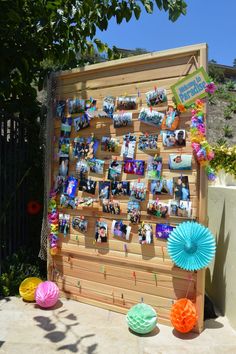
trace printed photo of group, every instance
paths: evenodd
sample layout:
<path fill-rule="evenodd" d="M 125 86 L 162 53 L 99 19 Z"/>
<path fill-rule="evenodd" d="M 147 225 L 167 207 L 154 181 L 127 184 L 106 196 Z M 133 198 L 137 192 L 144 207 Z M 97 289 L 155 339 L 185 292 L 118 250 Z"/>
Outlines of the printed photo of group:
<path fill-rule="evenodd" d="M 156 134 L 144 134 L 139 137 L 138 145 L 138 149 L 145 152 L 153 151 L 157 152 L 158 146 L 158 135 Z"/>
<path fill-rule="evenodd" d="M 152 225 L 147 223 L 141 223 L 143 224 L 139 225 L 138 232 L 139 243 L 142 244 L 151 244 L 153 241 L 153 232 Z"/>
<path fill-rule="evenodd" d="M 170 179 L 159 178 L 159 179 L 151 181 L 150 190 L 151 192 L 154 196 L 159 195 L 172 195 L 173 193 L 173 181 L 174 180 Z"/>
<path fill-rule="evenodd" d="M 104 98 L 103 105 L 103 110 L 107 115 L 109 118 L 113 118 L 113 114 L 115 109 L 115 97 L 111 96 L 107 96 Z"/>
<path fill-rule="evenodd" d="M 181 176 L 173 178 L 174 190 L 174 198 L 177 200 L 189 201 L 190 199 L 190 194 L 189 185 L 188 176 L 182 176 L 181 174 Z"/>
<path fill-rule="evenodd" d="M 117 113 L 113 114 L 113 120 L 114 128 L 118 128 L 130 126 L 132 125 L 132 112 L 125 112 L 123 113 Z"/>
<path fill-rule="evenodd" d="M 142 160 L 125 160 L 124 163 L 124 172 L 128 174 L 139 175 L 137 176 L 142 176 L 144 175 L 145 167 L 145 162 Z"/>
<path fill-rule="evenodd" d="M 109 199 L 110 193 L 110 181 L 99 181 L 99 198 L 102 199 Z"/>
<path fill-rule="evenodd" d="M 132 222 L 130 223 L 133 224 L 139 224 L 140 222 L 141 216 L 140 203 L 137 201 L 130 201 L 128 202 L 127 211 L 128 221 Z"/>
<path fill-rule="evenodd" d="M 191 207 L 192 203 L 189 201 L 175 200 L 171 200 L 170 203 L 170 216 L 175 217 L 181 217 L 190 218 L 191 216 L 192 209 Z"/>
<path fill-rule="evenodd" d="M 137 96 L 120 96 L 118 97 L 117 98 L 116 105 L 118 110 L 135 110 L 137 107 Z"/>
<path fill-rule="evenodd" d="M 149 108 L 142 108 L 139 114 L 139 115 L 138 119 L 143 123 L 157 127 L 161 127 L 162 122 L 164 118 L 164 113 L 159 112 Z"/>
<path fill-rule="evenodd" d="M 130 182 L 126 182 L 112 181 L 111 184 L 111 194 L 114 196 L 128 196 L 130 192 Z"/>
<path fill-rule="evenodd" d="M 149 200 L 147 208 L 148 215 L 149 214 L 159 217 L 165 218 L 169 216 L 169 204 L 163 202 L 158 200 Z"/>
<path fill-rule="evenodd" d="M 122 172 L 122 163 L 121 161 L 113 160 L 110 164 L 108 171 L 108 179 L 114 181 L 116 181 L 120 179 Z"/>
<path fill-rule="evenodd" d="M 143 201 L 145 200 L 146 196 L 146 186 L 144 182 L 130 182 L 130 197 L 132 200 Z"/>
<path fill-rule="evenodd" d="M 84 216 L 76 216 L 72 218 L 72 228 L 77 231 L 83 233 L 83 232 L 87 232 L 88 222 L 89 221 L 85 219 Z"/>
<path fill-rule="evenodd" d="M 123 141 L 121 149 L 121 155 L 122 157 L 131 159 L 134 157 L 136 142 L 136 136 L 129 133 L 129 134 L 123 136 Z"/>
<path fill-rule="evenodd" d="M 104 171 L 104 160 L 100 160 L 95 158 L 91 159 L 89 159 L 88 162 L 89 169 L 91 173 L 98 174 L 102 175 Z"/>
<path fill-rule="evenodd" d="M 112 214 L 119 215 L 120 213 L 120 202 L 117 200 L 102 199 L 102 208 L 103 212 Z"/>
<path fill-rule="evenodd" d="M 147 171 L 147 175 L 148 179 L 160 179 L 162 170 L 162 157 L 158 157 L 160 156 L 156 157 L 150 157 L 148 160 Z"/>
<path fill-rule="evenodd" d="M 101 142 L 101 150 L 107 152 L 113 152 L 113 153 L 118 151 L 119 149 L 119 140 L 117 138 L 113 138 L 105 136 L 103 136 Z"/>
<path fill-rule="evenodd" d="M 174 227 L 168 224 L 163 224 L 159 223 L 157 224 L 156 225 L 156 238 L 167 239 L 172 231 L 174 230 Z"/>
<path fill-rule="evenodd" d="M 69 113 L 72 114 L 81 113 L 85 111 L 85 100 L 83 99 L 76 98 L 74 99 L 69 99 L 68 101 L 68 105 Z"/>
<path fill-rule="evenodd" d="M 88 194 L 93 194 L 93 195 L 95 194 L 97 182 L 91 179 L 82 178 L 81 180 L 80 178 L 79 185 L 79 190 L 83 192 L 90 193 Z"/>
<path fill-rule="evenodd" d="M 157 89 L 147 92 L 146 95 L 146 102 L 148 106 L 155 106 L 167 101 L 167 98 L 166 89 L 159 88 L 161 89 Z"/>
<path fill-rule="evenodd" d="M 113 220 L 112 225 L 111 231 L 114 237 L 117 237 L 122 239 L 129 240 L 131 229 L 131 227 L 125 224 L 124 223 L 122 220 Z"/>
<path fill-rule="evenodd" d="M 162 136 L 163 146 L 168 147 L 182 147 L 186 146 L 186 134 L 185 130 L 176 130 L 174 131 L 163 131 Z"/>
<path fill-rule="evenodd" d="M 76 118 L 74 118 L 74 123 L 75 131 L 77 132 L 81 130 L 82 129 L 86 128 L 90 126 L 90 121 L 87 113 L 86 112 L 84 113 L 80 116 L 79 116 Z"/>

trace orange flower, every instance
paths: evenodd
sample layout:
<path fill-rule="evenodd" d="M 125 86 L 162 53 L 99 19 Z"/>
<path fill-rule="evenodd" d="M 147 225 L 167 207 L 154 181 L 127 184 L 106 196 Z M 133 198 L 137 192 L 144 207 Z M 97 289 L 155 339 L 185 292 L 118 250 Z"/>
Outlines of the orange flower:
<path fill-rule="evenodd" d="M 177 106 L 177 110 L 182 113 L 186 111 L 186 109 L 184 105 L 182 104 L 178 104 Z"/>

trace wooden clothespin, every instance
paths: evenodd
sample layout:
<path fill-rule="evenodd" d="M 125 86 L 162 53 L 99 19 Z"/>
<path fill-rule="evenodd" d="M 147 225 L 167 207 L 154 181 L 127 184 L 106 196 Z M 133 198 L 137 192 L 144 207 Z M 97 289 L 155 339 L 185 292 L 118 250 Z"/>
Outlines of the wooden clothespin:
<path fill-rule="evenodd" d="M 157 287 L 157 273 L 153 273 L 153 277 L 156 284 Z"/>
<path fill-rule="evenodd" d="M 163 263 L 165 259 L 164 248 L 165 247 L 161 246 L 162 251 Z"/>
<path fill-rule="evenodd" d="M 144 301 L 144 298 L 142 296 L 141 298 L 141 303 L 145 302 Z"/>
<path fill-rule="evenodd" d="M 133 271 L 132 275 L 134 279 L 135 284 L 136 286 L 136 273 L 137 272 Z"/>
<path fill-rule="evenodd" d="M 125 305 L 125 301 L 123 293 L 122 292 L 121 297 L 123 301 L 123 307 Z"/>
<path fill-rule="evenodd" d="M 157 91 L 157 86 L 155 84 L 154 89 L 154 91 Z"/>

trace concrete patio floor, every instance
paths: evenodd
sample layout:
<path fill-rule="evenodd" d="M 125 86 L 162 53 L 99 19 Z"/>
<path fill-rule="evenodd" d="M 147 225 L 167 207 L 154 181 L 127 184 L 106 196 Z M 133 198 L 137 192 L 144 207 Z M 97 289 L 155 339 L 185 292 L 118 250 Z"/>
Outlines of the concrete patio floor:
<path fill-rule="evenodd" d="M 205 322 L 205 329 L 200 335 L 194 334 L 181 335 L 175 332 L 172 328 L 161 325 L 150 335 L 144 336 L 138 336 L 130 332 L 127 327 L 124 315 L 97 308 L 70 300 L 61 299 L 56 307 L 50 310 L 43 310 L 31 303 L 25 303 L 19 298 L 11 297 L 0 301 L 0 353 L 14 354 L 49 353 L 114 354 L 184 354 L 189 353 L 194 354 L 223 353 L 232 354 L 236 353 L 236 332 L 232 330 L 226 318 L 221 316 L 215 320 L 209 320 Z"/>

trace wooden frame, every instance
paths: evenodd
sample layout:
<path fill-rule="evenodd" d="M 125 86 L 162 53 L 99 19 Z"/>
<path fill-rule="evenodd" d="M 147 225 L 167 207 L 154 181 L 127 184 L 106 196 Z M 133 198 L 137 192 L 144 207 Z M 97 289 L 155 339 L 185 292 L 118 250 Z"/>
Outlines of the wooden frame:
<path fill-rule="evenodd" d="M 112 219 L 126 219 L 127 215 L 126 208 L 128 200 L 121 200 L 121 214 L 117 216 L 103 213 L 99 203 L 95 203 L 93 208 L 80 207 L 75 210 L 59 208 L 59 211 L 73 215 L 85 215 L 89 220 L 89 227 L 86 235 L 75 233 L 71 226 L 69 236 L 60 235 L 61 254 L 53 257 L 48 256 L 48 278 L 56 281 L 64 296 L 111 310 L 126 313 L 129 308 L 142 299 L 156 309 L 160 323 L 170 325 L 169 314 L 173 301 L 186 296 L 196 302 L 198 321 L 193 331 L 201 332 L 203 328 L 205 278 L 205 270 L 192 273 L 183 270 L 173 265 L 167 253 L 165 240 L 154 240 L 153 245 L 139 245 L 137 237 L 137 227 L 132 227 L 132 238 L 124 252 L 124 241 L 116 240 L 110 236 L 107 244 L 94 244 L 94 223 L 97 218 L 106 219 L 110 229 Z M 167 88 L 168 104 L 172 104 L 172 95 L 170 87 L 181 78 L 192 72 L 202 65 L 207 70 L 207 48 L 206 43 L 159 52 L 147 54 L 89 66 L 59 73 L 55 76 L 56 92 L 56 99 L 81 98 L 95 97 L 100 109 L 104 96 L 109 95 L 117 96 L 126 94 L 130 95 L 139 93 L 141 97 L 138 110 L 133 111 L 133 120 L 132 131 L 138 136 L 142 133 L 160 132 L 155 128 L 138 122 L 138 113 L 141 106 L 145 106 L 145 93 L 154 87 Z M 181 172 L 189 177 L 191 199 L 193 207 L 193 218 L 202 223 L 207 224 L 207 184 L 204 170 L 200 168 L 193 157 L 193 170 Z M 127 128 L 114 128 L 108 118 L 96 118 L 91 121 L 91 126 L 76 133 L 72 130 L 71 139 L 78 135 L 87 137 L 93 132 L 98 139 L 107 134 L 114 136 L 121 136 L 127 132 Z M 60 132 L 60 120 L 54 120 L 54 143 L 51 174 L 52 178 L 51 184 L 58 172 L 58 147 L 57 142 Z M 163 175 L 171 178 L 180 174 L 176 171 L 169 171 L 168 166 L 168 155 L 178 151 L 173 149 L 169 151 L 163 147 L 159 135 L 160 154 L 163 158 Z M 145 210 L 148 198 L 142 204 L 142 220 L 154 224 L 162 221 L 147 214 Z M 181 115 L 180 128 L 189 130 L 191 115 L 190 111 Z M 186 147 L 182 149 L 181 153 L 192 154 L 191 144 L 188 136 Z M 176 225 L 186 219 L 180 218 L 170 218 L 169 222 Z M 144 153 L 136 151 L 136 158 L 148 161 Z M 71 159 L 69 175 L 75 174 L 75 164 Z M 105 158 L 106 154 L 100 150 L 96 153 L 98 158 Z M 106 178 L 106 174 L 101 178 L 97 175 L 92 177 L 98 181 Z M 167 108 L 165 103 L 158 110 L 164 112 Z M 122 180 L 134 178 L 122 174 Z M 146 177 L 140 180 L 147 182 Z M 195 60 L 191 61 L 192 56 Z"/>

